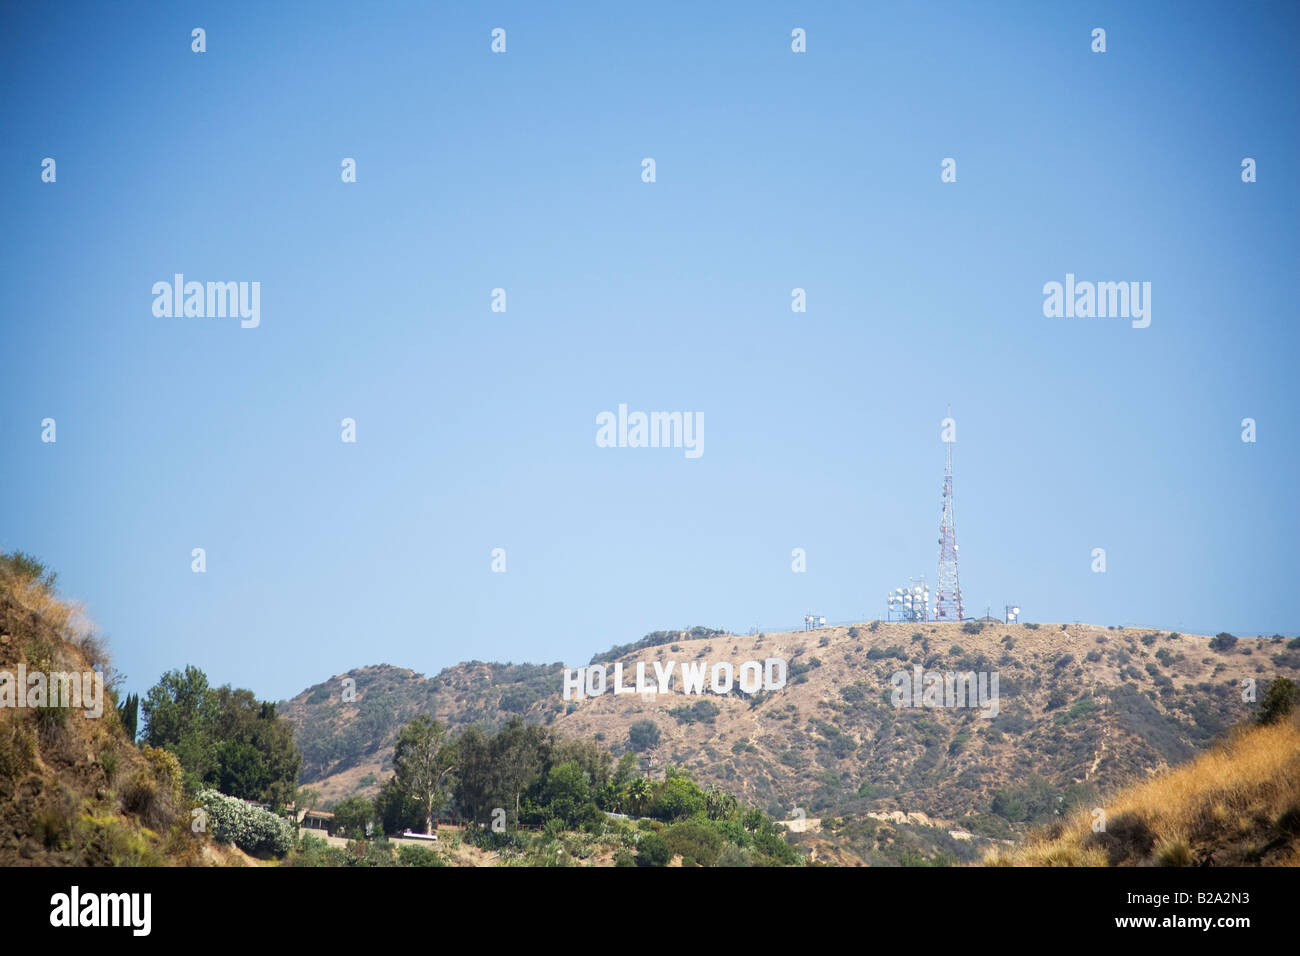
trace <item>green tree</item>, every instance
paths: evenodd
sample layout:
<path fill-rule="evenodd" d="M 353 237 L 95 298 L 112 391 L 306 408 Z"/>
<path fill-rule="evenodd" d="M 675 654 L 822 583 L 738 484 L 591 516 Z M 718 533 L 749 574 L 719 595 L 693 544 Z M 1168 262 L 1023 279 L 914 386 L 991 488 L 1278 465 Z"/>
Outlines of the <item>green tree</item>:
<path fill-rule="evenodd" d="M 646 778 L 638 776 L 629 781 L 626 786 L 627 798 L 629 811 L 635 815 L 639 815 L 644 812 L 654 794 L 654 789 L 651 783 Z"/>
<path fill-rule="evenodd" d="M 184 773 L 187 788 L 191 793 L 206 785 L 230 796 L 282 806 L 293 798 L 302 758 L 294 742 L 292 727 L 277 714 L 275 703 L 259 701 L 252 691 L 224 686 L 212 689 L 203 670 L 188 665 L 184 672 L 170 670 L 148 692 L 141 708 L 145 718 L 144 744 L 168 750 L 178 758 Z"/>
<path fill-rule="evenodd" d="M 540 795 L 544 819 L 559 819 L 567 829 L 574 829 L 585 820 L 590 818 L 595 810 L 587 775 L 576 761 L 570 761 L 552 767 L 548 773 Z"/>
<path fill-rule="evenodd" d="M 251 690 L 231 688 L 227 685 L 215 690 L 216 709 L 212 732 L 217 740 L 215 771 L 220 791 L 237 796 L 265 801 L 278 808 L 290 802 L 294 797 L 302 759 L 294 741 L 292 726 L 278 715 L 275 703 L 258 700 Z"/>
<path fill-rule="evenodd" d="M 394 769 L 398 787 L 420 808 L 424 823 L 423 832 L 431 832 L 434 826 L 435 816 L 445 802 L 447 795 L 443 786 L 443 778 L 453 768 L 455 757 L 455 746 L 447 740 L 446 725 L 426 715 L 421 715 L 410 722 L 399 732 L 394 751 Z"/>
<path fill-rule="evenodd" d="M 544 727 L 526 724 L 516 716 L 493 737 L 491 745 L 492 758 L 502 793 L 513 804 L 514 820 L 518 821 L 523 793 L 539 779 L 549 762 L 552 736 Z"/>
<path fill-rule="evenodd" d="M 668 778 L 659 788 L 655 798 L 654 816 L 666 820 L 671 820 L 701 812 L 705 810 L 705 798 L 703 793 L 693 781 L 684 776 L 670 774 Z"/>
<path fill-rule="evenodd" d="M 375 820 L 376 814 L 374 805 L 364 797 L 354 795 L 343 799 L 332 808 L 335 826 L 338 832 L 347 837 L 358 840 L 366 838 L 366 825 Z"/>
<path fill-rule="evenodd" d="M 130 741 L 134 743 L 138 734 L 138 721 L 140 700 L 138 694 L 133 693 L 126 695 L 118 710 L 119 715 L 125 733 Z"/>
<path fill-rule="evenodd" d="M 624 788 L 637 774 L 637 760 L 635 754 L 629 751 L 622 754 L 613 772 L 610 782 L 617 788 Z"/>
<path fill-rule="evenodd" d="M 500 784 L 492 756 L 491 741 L 479 726 L 473 725 L 462 731 L 457 738 L 457 758 L 453 778 L 453 792 L 456 803 L 467 820 L 485 823 L 493 807 L 498 805 Z"/>
<path fill-rule="evenodd" d="M 188 665 L 184 671 L 168 671 L 147 693 L 142 706 L 145 728 L 141 742 L 146 745 L 165 749 L 175 754 L 182 766 L 187 790 L 194 793 L 207 781 L 215 784 L 216 744 L 212 730 L 216 708 L 215 696 L 203 671 Z"/>
<path fill-rule="evenodd" d="M 395 834 L 418 828 L 427 820 L 420 805 L 399 786 L 396 776 L 392 776 L 383 784 L 375 801 L 376 814 L 381 823 L 384 833 Z"/>

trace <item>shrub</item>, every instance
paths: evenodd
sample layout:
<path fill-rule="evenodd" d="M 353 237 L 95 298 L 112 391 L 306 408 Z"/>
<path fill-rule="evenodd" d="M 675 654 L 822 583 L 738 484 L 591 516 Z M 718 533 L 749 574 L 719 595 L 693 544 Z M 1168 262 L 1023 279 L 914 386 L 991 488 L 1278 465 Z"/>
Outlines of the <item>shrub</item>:
<path fill-rule="evenodd" d="M 637 864 L 641 866 L 662 867 L 667 865 L 673 857 L 673 853 L 664 839 L 656 834 L 652 833 L 644 833 L 638 843 Z"/>
<path fill-rule="evenodd" d="M 441 867 L 446 865 L 439 854 L 430 848 L 421 846 L 405 845 L 398 849 L 398 861 L 402 866 L 423 867 Z"/>
<path fill-rule="evenodd" d="M 1236 637 L 1226 632 L 1220 632 L 1211 640 L 1209 645 L 1212 650 L 1223 652 L 1230 650 L 1236 645 L 1237 641 Z"/>
<path fill-rule="evenodd" d="M 615 867 L 634 867 L 638 864 L 636 857 L 626 849 L 620 849 L 615 853 L 614 860 Z"/>
<path fill-rule="evenodd" d="M 683 777 L 672 777 L 662 784 L 656 796 L 653 816 L 667 820 L 691 815 L 704 810 L 706 805 L 704 794 L 694 782 Z"/>
<path fill-rule="evenodd" d="M 659 729 L 653 721 L 646 719 L 635 721 L 630 727 L 628 735 L 629 745 L 633 751 L 642 752 L 652 749 L 659 744 L 661 736 Z"/>
<path fill-rule="evenodd" d="M 1268 724 L 1280 721 L 1293 711 L 1300 700 L 1300 690 L 1292 680 L 1278 675 L 1270 684 L 1261 703 L 1261 713 L 1259 719 L 1260 724 Z"/>
<path fill-rule="evenodd" d="M 670 710 L 669 714 L 681 723 L 690 724 L 697 722 L 712 723 L 721 710 L 716 703 L 707 699 L 701 699 L 691 706 L 680 706 Z"/>
<path fill-rule="evenodd" d="M 0 779 L 15 779 L 21 776 L 35 765 L 37 749 L 36 742 L 33 734 L 14 721 L 5 721 L 0 724 Z"/>
<path fill-rule="evenodd" d="M 248 804 L 241 800 L 210 789 L 198 792 L 197 798 L 207 812 L 208 824 L 214 839 L 221 843 L 232 843 L 246 852 L 282 855 L 288 852 L 293 843 L 292 830 L 286 820 L 270 812 Z"/>
<path fill-rule="evenodd" d="M 748 850 L 734 844 L 726 844 L 720 853 L 714 865 L 718 867 L 749 867 L 753 866 L 751 854 Z"/>
<path fill-rule="evenodd" d="M 673 824 L 664 830 L 663 839 L 674 854 L 687 858 L 692 858 L 702 866 L 712 866 L 716 861 L 721 850 L 723 842 L 721 835 L 712 827 L 701 821 L 693 819 L 687 819 Z"/>

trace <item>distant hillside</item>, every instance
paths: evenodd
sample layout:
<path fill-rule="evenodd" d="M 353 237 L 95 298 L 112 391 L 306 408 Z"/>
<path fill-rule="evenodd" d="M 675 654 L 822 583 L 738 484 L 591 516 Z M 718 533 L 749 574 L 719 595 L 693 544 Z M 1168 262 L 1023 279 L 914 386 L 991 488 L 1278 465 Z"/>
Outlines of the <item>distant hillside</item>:
<path fill-rule="evenodd" d="M 561 700 L 562 666 L 466 663 L 429 678 L 388 665 L 357 670 L 309 688 L 281 708 L 295 724 L 304 759 L 303 783 L 319 789 L 327 802 L 354 792 L 373 793 L 389 768 L 396 728 L 416 713 L 432 713 L 455 728 L 477 722 L 496 727 L 514 714 L 559 728 L 567 735 L 596 737 L 617 754 L 628 748 L 631 724 L 649 719 L 660 729 L 660 742 L 643 755 L 653 774 L 674 763 L 785 820 L 796 814 L 861 821 L 867 812 L 918 812 L 984 839 L 1012 838 L 1019 829 L 1193 756 L 1258 706 L 1241 701 L 1241 680 L 1256 679 L 1261 693 L 1273 675 L 1300 675 L 1300 654 L 1281 638 L 1240 640 L 1226 650 L 1213 650 L 1208 636 L 1080 625 L 876 624 L 747 637 L 713 632 L 661 632 L 592 659 L 614 661 L 740 661 L 776 656 L 790 660 L 789 685 L 772 693 L 688 696 L 676 692 L 650 697 L 607 695 L 579 702 Z M 990 721 L 972 710 L 895 708 L 889 704 L 890 674 L 912 669 L 998 671 L 1001 713 Z M 827 851 L 896 863 L 908 849 L 905 829 L 884 824 L 884 843 L 874 834 L 818 830 L 805 838 L 830 841 Z M 944 852 L 957 861 L 978 856 L 977 848 L 939 828 L 927 828 L 929 857 Z M 356 702 L 342 700 L 342 677 L 356 679 Z"/>

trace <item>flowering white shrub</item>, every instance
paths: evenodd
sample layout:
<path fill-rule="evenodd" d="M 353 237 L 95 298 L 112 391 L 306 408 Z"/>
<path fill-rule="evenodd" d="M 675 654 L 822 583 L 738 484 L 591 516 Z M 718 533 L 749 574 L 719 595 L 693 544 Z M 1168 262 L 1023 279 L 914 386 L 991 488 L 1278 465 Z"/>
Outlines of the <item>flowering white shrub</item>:
<path fill-rule="evenodd" d="M 209 789 L 198 792 L 197 798 L 206 811 L 213 838 L 222 843 L 232 843 L 246 852 L 253 853 L 265 851 L 280 855 L 288 852 L 293 843 L 293 831 L 288 821 L 270 812 L 250 805 L 239 799 Z"/>

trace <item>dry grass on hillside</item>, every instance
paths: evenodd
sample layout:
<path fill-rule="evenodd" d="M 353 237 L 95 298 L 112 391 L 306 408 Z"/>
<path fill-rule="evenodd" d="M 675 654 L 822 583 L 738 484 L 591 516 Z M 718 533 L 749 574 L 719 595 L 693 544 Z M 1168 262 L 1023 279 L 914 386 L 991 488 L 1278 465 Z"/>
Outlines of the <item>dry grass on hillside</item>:
<path fill-rule="evenodd" d="M 1082 809 L 1061 823 L 1032 837 L 1025 846 L 991 855 L 986 864 L 1019 866 L 1196 865 L 1300 865 L 1300 713 L 1273 725 L 1240 728 L 1230 738 L 1190 762 L 1122 791 L 1105 808 L 1106 830 L 1093 833 L 1092 810 Z"/>
<path fill-rule="evenodd" d="M 182 798 L 179 762 L 169 754 L 150 748 L 141 751 L 129 740 L 110 695 L 115 677 L 106 649 L 77 604 L 58 598 L 53 588 L 53 575 L 44 576 L 40 564 L 0 553 L 0 669 L 12 676 L 21 664 L 30 672 L 98 671 L 104 676 L 105 694 L 101 719 L 89 719 L 75 707 L 0 707 L 0 866 L 200 864 L 227 862 L 223 848 L 207 849 L 191 837 Z"/>

